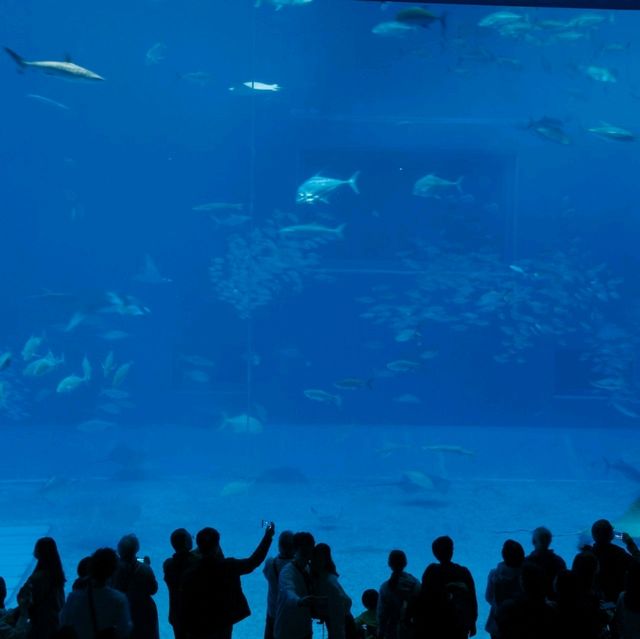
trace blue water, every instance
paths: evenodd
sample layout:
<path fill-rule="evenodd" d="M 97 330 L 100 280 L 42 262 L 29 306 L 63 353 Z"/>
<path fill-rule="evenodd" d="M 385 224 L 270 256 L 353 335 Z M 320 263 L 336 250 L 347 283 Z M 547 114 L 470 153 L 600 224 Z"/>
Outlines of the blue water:
<path fill-rule="evenodd" d="M 618 520 L 638 494 L 634 480 L 604 463 L 621 461 L 640 468 L 638 352 L 639 151 L 634 135 L 640 133 L 639 15 L 518 9 L 520 32 L 477 25 L 493 8 L 430 6 L 436 17 L 446 12 L 446 29 L 411 25 L 398 37 L 371 32 L 410 4 L 324 0 L 277 10 L 277 2 L 145 0 L 97 3 L 7 0 L 0 8 L 0 42 L 31 61 L 68 59 L 104 77 L 104 81 L 70 83 L 0 57 L 3 90 L 0 105 L 1 166 L 0 355 L 11 354 L 0 374 L 0 422 L 3 445 L 0 501 L 6 525 L 46 525 L 59 541 L 68 575 L 80 557 L 136 529 L 158 573 L 173 527 L 217 525 L 229 554 L 250 553 L 264 517 L 295 529 L 308 528 L 333 545 L 346 587 L 358 605 L 360 592 L 384 579 L 386 554 L 393 546 L 406 547 L 414 574 L 422 574 L 432 537 L 448 532 L 457 540 L 459 559 L 473 568 L 480 594 L 507 530 L 527 545 L 530 530 L 544 522 L 559 534 L 556 546 L 570 560 L 579 533 L 602 515 Z M 312 203 L 295 203 L 299 186 L 316 174 L 345 181 L 357 172 L 357 193 L 345 184 Z M 237 629 L 242 638 L 260 633 L 265 592 L 259 574 L 246 581 L 255 615 Z M 451 483 L 448 491 L 401 484 L 407 470 Z M 459 183 L 414 194 L 416 182 L 428 175 Z M 25 374 L 25 368 L 52 351 L 45 375 Z M 80 376 L 69 393 L 56 391 L 69 375 Z M 263 472 L 284 467 L 281 481 L 271 482 Z M 30 337 L 42 339 L 31 354 L 21 355 Z M 260 91 L 243 86 L 254 81 L 281 89 Z M 164 622 L 166 596 L 157 597 Z"/>

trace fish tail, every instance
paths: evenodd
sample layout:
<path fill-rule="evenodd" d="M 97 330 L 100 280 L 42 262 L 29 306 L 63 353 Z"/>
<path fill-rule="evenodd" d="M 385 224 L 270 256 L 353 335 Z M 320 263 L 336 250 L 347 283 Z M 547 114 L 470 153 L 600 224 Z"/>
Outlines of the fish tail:
<path fill-rule="evenodd" d="M 338 408 L 341 408 L 342 406 L 342 398 L 340 395 L 336 395 L 335 398 L 335 403 Z"/>
<path fill-rule="evenodd" d="M 344 239 L 344 230 L 346 227 L 346 223 L 343 223 L 338 226 L 335 230 L 336 235 L 340 238 L 338 239 Z"/>
<path fill-rule="evenodd" d="M 458 192 L 462 193 L 462 186 L 461 186 L 464 176 L 460 176 L 456 182 L 455 181 L 456 188 L 458 191 Z"/>
<path fill-rule="evenodd" d="M 348 181 L 348 183 L 352 190 L 357 194 L 361 193 L 360 192 L 357 184 L 357 180 L 360 174 L 360 171 L 356 171 Z"/>
<path fill-rule="evenodd" d="M 4 47 L 4 49 L 9 56 L 11 57 L 21 70 L 25 69 L 27 65 L 26 61 L 18 54 L 14 51 L 8 47 Z"/>

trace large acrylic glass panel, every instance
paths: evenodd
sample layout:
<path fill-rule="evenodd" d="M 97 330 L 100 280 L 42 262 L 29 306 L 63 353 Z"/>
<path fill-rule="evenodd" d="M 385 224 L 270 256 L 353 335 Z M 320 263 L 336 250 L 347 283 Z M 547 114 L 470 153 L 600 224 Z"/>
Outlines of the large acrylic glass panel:
<path fill-rule="evenodd" d="M 529 544 L 530 529 L 544 522 L 556 532 L 556 547 L 570 560 L 580 533 L 602 515 L 638 534 L 635 511 L 620 519 L 636 496 L 637 447 L 635 246 L 638 234 L 634 215 L 637 117 L 637 17 L 632 14 L 526 10 L 488 19 L 493 9 L 436 6 L 396 21 L 396 14 L 412 5 L 341 1 L 186 2 L 158 1 L 92 6 L 35 2 L 2 5 L 2 41 L 30 59 L 70 57 L 107 78 L 101 86 L 66 84 L 34 73 L 14 76 L 9 57 L 4 60 L 3 151 L 2 351 L 13 355 L 1 364 L 3 448 L 2 506 L 13 541 L 12 589 L 29 566 L 29 540 L 50 530 L 60 543 L 68 575 L 81 556 L 136 529 L 157 573 L 173 527 L 218 526 L 226 553 L 245 557 L 257 543 L 261 518 L 276 519 L 280 528 L 307 529 L 332 545 L 342 579 L 359 612 L 359 592 L 383 582 L 388 549 L 403 547 L 417 576 L 429 561 L 430 539 L 446 532 L 456 539 L 458 560 L 472 567 L 480 591 L 507 535 Z M 244 583 L 255 614 L 236 631 L 246 638 L 262 631 L 264 584 L 259 574 Z M 69 392 L 57 392 L 59 383 L 75 374 Z M 317 176 L 355 182 L 321 184 Z M 166 592 L 157 601 L 164 621 Z"/>

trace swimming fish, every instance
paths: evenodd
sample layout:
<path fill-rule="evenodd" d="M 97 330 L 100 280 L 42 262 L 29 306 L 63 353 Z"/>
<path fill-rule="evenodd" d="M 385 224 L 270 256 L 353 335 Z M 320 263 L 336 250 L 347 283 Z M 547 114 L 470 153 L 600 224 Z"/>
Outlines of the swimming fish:
<path fill-rule="evenodd" d="M 498 11 L 490 14 L 481 19 L 478 23 L 478 26 L 486 28 L 500 28 L 507 25 L 523 21 L 524 17 L 523 15 L 508 11 Z"/>
<path fill-rule="evenodd" d="M 475 452 L 469 449 L 464 448 L 456 445 L 428 445 L 426 446 L 422 446 L 422 450 L 436 452 L 455 454 L 465 456 L 475 456 Z"/>
<path fill-rule="evenodd" d="M 49 373 L 57 368 L 60 364 L 64 363 L 64 355 L 57 359 L 50 350 L 46 356 L 30 362 L 23 371 L 23 376 L 40 377 Z"/>
<path fill-rule="evenodd" d="M 389 21 L 385 22 L 381 22 L 373 27 L 372 32 L 375 35 L 386 37 L 402 37 L 406 36 L 410 33 L 414 33 L 419 30 L 416 26 L 402 22 L 396 21 Z"/>
<path fill-rule="evenodd" d="M 304 395 L 309 399 L 315 401 L 325 403 L 332 404 L 338 407 L 342 406 L 342 400 L 341 396 L 337 395 L 333 395 L 323 390 L 317 389 L 309 389 L 304 391 Z"/>
<path fill-rule="evenodd" d="M 344 239 L 344 234 L 343 234 L 346 224 L 342 224 L 335 228 L 327 227 L 319 224 L 311 223 L 312 224 L 296 225 L 280 228 L 278 232 L 282 235 L 287 236 L 293 236 L 297 237 L 301 236 L 308 237 L 326 237 L 340 239 Z"/>
<path fill-rule="evenodd" d="M 281 90 L 281 87 L 277 84 L 273 84 L 265 83 L 257 81 L 249 81 L 242 83 L 242 85 L 252 90 L 259 91 L 277 92 Z"/>
<path fill-rule="evenodd" d="M 171 283 L 172 279 L 162 276 L 157 266 L 149 254 L 145 254 L 144 259 L 144 264 L 141 270 L 134 278 L 135 281 L 148 284 L 158 284 Z"/>
<path fill-rule="evenodd" d="M 166 55 L 167 46 L 162 42 L 157 42 L 148 49 L 145 55 L 145 63 L 148 65 L 153 65 L 157 64 L 165 59 Z"/>
<path fill-rule="evenodd" d="M 44 338 L 33 336 L 31 336 L 27 341 L 25 345 L 22 350 L 21 354 L 24 361 L 28 361 L 34 358 L 37 354 L 36 352 L 42 343 Z"/>
<path fill-rule="evenodd" d="M 303 183 L 298 189 L 296 199 L 297 203 L 315 204 L 319 201 L 327 203 L 330 195 L 339 187 L 346 185 L 352 189 L 354 193 L 359 194 L 359 190 L 357 184 L 357 180 L 360 172 L 356 171 L 351 178 L 347 180 L 325 177 L 319 174 L 314 175 Z"/>
<path fill-rule="evenodd" d="M 579 68 L 585 75 L 594 80 L 603 83 L 617 83 L 617 76 L 614 71 L 605 67 L 591 65 L 589 66 L 583 66 Z"/>
<path fill-rule="evenodd" d="M 366 388 L 372 391 L 373 387 L 373 379 L 353 378 L 345 378 L 334 382 L 334 387 L 341 389 L 348 390 L 353 390 Z"/>
<path fill-rule="evenodd" d="M 74 81 L 102 81 L 105 79 L 97 74 L 68 60 L 64 61 L 27 61 L 11 49 L 4 47 L 5 51 L 14 61 L 18 66 L 19 70 L 23 71 L 29 69 L 48 75 L 58 77 L 62 79 Z"/>
<path fill-rule="evenodd" d="M 6 352 L 0 355 L 0 371 L 6 370 L 11 365 L 12 361 L 12 353 L 10 352 Z"/>
<path fill-rule="evenodd" d="M 61 110 L 70 110 L 68 106 L 49 98 L 36 94 L 27 94 L 26 98 L 27 97 L 38 102 L 57 108 Z"/>
<path fill-rule="evenodd" d="M 388 370 L 396 372 L 409 372 L 418 370 L 421 366 L 420 363 L 408 360 L 396 360 L 388 363 L 386 367 Z"/>
<path fill-rule="evenodd" d="M 109 351 L 105 359 L 101 365 L 103 371 L 103 375 L 106 379 L 115 369 L 115 359 L 113 351 Z"/>
<path fill-rule="evenodd" d="M 455 181 L 451 181 L 441 178 L 434 174 L 428 174 L 417 181 L 414 186 L 413 194 L 420 197 L 441 199 L 442 194 L 450 194 L 452 190 L 458 193 L 462 193 L 461 183 L 463 178 L 462 176 Z"/>
<path fill-rule="evenodd" d="M 193 211 L 204 212 L 211 212 L 231 210 L 241 212 L 244 210 L 244 203 L 211 202 L 193 206 L 192 209 Z"/>
<path fill-rule="evenodd" d="M 435 22 L 440 22 L 443 32 L 446 28 L 447 13 L 443 13 L 439 15 L 434 14 L 430 10 L 420 7 L 413 7 L 401 10 L 395 15 L 395 21 L 417 27 L 428 28 Z"/>
<path fill-rule="evenodd" d="M 133 362 L 128 362 L 119 366 L 115 372 L 113 376 L 112 382 L 112 386 L 116 387 L 120 386 L 128 374 Z"/>
<path fill-rule="evenodd" d="M 55 391 L 60 394 L 67 394 L 73 392 L 83 384 L 87 384 L 91 377 L 91 367 L 89 362 L 85 355 L 82 363 L 83 373 L 83 377 L 73 374 L 60 381 Z"/>
<path fill-rule="evenodd" d="M 558 144 L 567 145 L 571 144 L 571 138 L 568 136 L 563 127 L 563 123 L 558 119 L 547 117 L 546 116 L 537 120 L 531 119 L 526 128 L 537 134 L 538 136 Z"/>
<path fill-rule="evenodd" d="M 588 131 L 599 137 L 612 140 L 623 141 L 635 141 L 635 135 L 631 132 L 625 129 L 611 125 L 604 122 L 599 126 L 589 128 Z"/>

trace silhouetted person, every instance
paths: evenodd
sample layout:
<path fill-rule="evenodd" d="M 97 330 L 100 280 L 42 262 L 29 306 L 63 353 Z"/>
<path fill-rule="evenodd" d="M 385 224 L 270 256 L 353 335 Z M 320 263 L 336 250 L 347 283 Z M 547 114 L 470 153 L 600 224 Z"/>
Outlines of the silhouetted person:
<path fill-rule="evenodd" d="M 268 558 L 265 563 L 263 570 L 263 574 L 268 583 L 267 606 L 264 639 L 274 639 L 274 628 L 278 591 L 279 576 L 284 566 L 293 559 L 295 553 L 294 542 L 293 544 L 294 532 L 287 530 L 281 533 L 278 540 L 278 545 L 279 551 L 277 556 Z"/>
<path fill-rule="evenodd" d="M 502 554 L 503 561 L 498 564 L 496 568 L 492 569 L 488 576 L 485 598 L 491 607 L 485 628 L 493 639 L 497 639 L 500 635 L 496 619 L 497 609 L 506 601 L 520 597 L 522 593 L 520 580 L 523 563 L 525 559 L 525 553 L 521 544 L 513 540 L 508 540 L 503 543 Z"/>
<path fill-rule="evenodd" d="M 391 577 L 381 585 L 379 594 L 377 610 L 378 636 L 382 639 L 406 639 L 410 633 L 409 621 L 407 617 L 407 611 L 417 598 L 420 592 L 420 582 L 416 577 L 404 571 L 408 564 L 406 554 L 401 550 L 392 550 L 388 557 L 388 565 L 391 570 Z"/>
<path fill-rule="evenodd" d="M 18 607 L 8 611 L 4 608 L 0 609 L 0 638 L 5 639 L 25 639 L 29 630 L 29 609 L 31 602 L 30 593 L 28 589 L 22 589 L 17 597 Z M 5 597 L 6 595 L 6 585 L 5 587 Z M 3 578 L 0 578 L 1 583 Z"/>
<path fill-rule="evenodd" d="M 618 598 L 614 618 L 614 626 L 618 633 L 620 639 L 640 639 L 640 561 L 634 560 L 630 565 L 627 572 L 625 589 Z"/>
<path fill-rule="evenodd" d="M 609 615 L 601 609 L 599 599 L 591 592 L 586 591 L 575 573 L 571 571 L 565 570 L 558 574 L 555 581 L 556 593 L 556 608 L 558 616 L 558 626 L 559 636 L 563 639 L 600 639 L 605 636 L 604 632 L 609 622 Z"/>
<path fill-rule="evenodd" d="M 6 610 L 5 606 L 5 602 L 7 594 L 7 590 L 6 583 L 3 577 L 0 577 L 0 615 Z"/>
<path fill-rule="evenodd" d="M 119 563 L 112 579 L 113 587 L 126 595 L 129 603 L 133 628 L 131 639 L 159 639 L 158 616 L 156 605 L 152 597 L 158 590 L 158 584 L 150 564 L 149 558 L 145 556 L 144 561 L 138 560 L 137 555 L 140 546 L 138 539 L 135 534 L 124 535 L 118 544 Z"/>
<path fill-rule="evenodd" d="M 603 598 L 596 586 L 596 575 L 598 571 L 599 563 L 597 557 L 590 549 L 586 548 L 575 556 L 572 564 L 571 571 L 575 578 L 575 585 L 579 592 L 579 596 L 584 598 L 593 597 L 599 601 Z"/>
<path fill-rule="evenodd" d="M 59 616 L 65 602 L 64 591 L 65 577 L 56 543 L 51 537 L 43 537 L 35 543 L 34 556 L 37 561 L 35 569 L 23 587 L 28 591 L 31 602 L 29 608 L 30 626 L 27 639 L 48 639 L 54 636 L 59 627 Z"/>
<path fill-rule="evenodd" d="M 361 614 L 354 618 L 354 622 L 357 628 L 361 629 L 361 635 L 366 639 L 376 639 L 378 635 L 377 609 L 379 598 L 379 594 L 377 590 L 373 589 L 367 589 L 362 593 L 361 602 L 365 609 Z"/>
<path fill-rule="evenodd" d="M 175 552 L 172 557 L 165 560 L 163 564 L 164 581 L 167 585 L 169 593 L 169 622 L 174 632 L 175 639 L 186 639 L 186 634 L 183 625 L 180 607 L 180 588 L 183 577 L 195 564 L 198 558 L 192 551 L 193 545 L 192 535 L 185 528 L 179 528 L 170 535 L 170 542 Z"/>
<path fill-rule="evenodd" d="M 432 552 L 439 563 L 429 565 L 423 574 L 420 593 L 415 606 L 414 618 L 416 639 L 465 639 L 476 634 L 476 625 L 478 612 L 475 586 L 471 573 L 467 568 L 452 562 L 454 547 L 453 540 L 447 536 L 436 538 L 432 544 Z"/>
<path fill-rule="evenodd" d="M 339 575 L 333 560 L 330 547 L 324 543 L 320 543 L 314 546 L 310 567 L 312 580 L 312 589 L 315 595 L 323 601 L 322 610 L 322 618 L 326 625 L 328 639 L 346 639 L 347 624 L 353 624 L 353 618 L 350 613 L 352 600 L 346 593 L 339 582 Z"/>
<path fill-rule="evenodd" d="M 212 528 L 205 528 L 198 532 L 196 539 L 197 546 L 201 556 L 193 568 L 184 574 L 180 603 L 182 618 L 189 639 L 229 639 L 232 635 L 233 625 L 248 617 L 251 613 L 249 606 L 241 586 L 241 576 L 253 572 L 264 560 L 271 545 L 275 530 L 274 524 L 270 524 L 266 529 L 263 538 L 250 557 L 245 559 L 225 558 L 221 552 L 219 532 Z"/>
<path fill-rule="evenodd" d="M 555 596 L 554 583 L 556 576 L 567 568 L 565 561 L 551 550 L 552 534 L 550 530 L 545 527 L 538 527 L 533 531 L 532 542 L 534 549 L 527 557 L 527 561 L 533 562 L 541 568 L 545 576 L 546 584 L 546 594 L 547 598 L 553 600 Z"/>
<path fill-rule="evenodd" d="M 596 577 L 596 585 L 606 602 L 616 602 L 625 585 L 626 572 L 632 561 L 631 555 L 620 547 L 613 544 L 614 534 L 614 528 L 608 520 L 602 519 L 594 523 L 591 530 L 594 543 L 591 550 L 598 560 L 599 568 Z"/>
<path fill-rule="evenodd" d="M 501 639 L 560 639 L 558 632 L 558 616 L 553 606 L 546 601 L 546 576 L 540 567 L 535 564 L 525 561 L 522 567 L 521 577 L 522 595 L 516 598 L 504 602 L 497 610 L 496 618 Z"/>
<path fill-rule="evenodd" d="M 70 594 L 61 614 L 61 626 L 73 629 L 78 639 L 96 639 L 98 632 L 111 632 L 112 639 L 129 639 L 132 629 L 132 624 L 127 597 L 121 592 L 107 585 L 118 567 L 118 557 L 115 551 L 109 548 L 97 549 L 90 559 L 90 579 L 86 588 L 74 591 Z"/>
<path fill-rule="evenodd" d="M 299 532 L 294 535 L 294 542 L 295 552 L 293 560 L 283 568 L 280 574 L 274 629 L 275 639 L 309 639 L 312 635 L 312 615 L 321 600 L 312 595 L 312 581 L 308 569 L 313 553 L 315 542 L 310 532 Z"/>
<path fill-rule="evenodd" d="M 88 582 L 90 578 L 90 569 L 91 557 L 83 557 L 79 562 L 77 566 L 77 577 L 74 581 L 72 587 L 73 591 L 77 590 L 81 590 L 87 587 Z"/>

